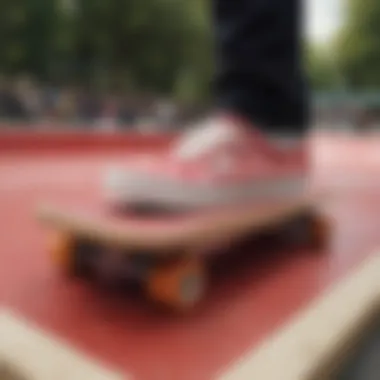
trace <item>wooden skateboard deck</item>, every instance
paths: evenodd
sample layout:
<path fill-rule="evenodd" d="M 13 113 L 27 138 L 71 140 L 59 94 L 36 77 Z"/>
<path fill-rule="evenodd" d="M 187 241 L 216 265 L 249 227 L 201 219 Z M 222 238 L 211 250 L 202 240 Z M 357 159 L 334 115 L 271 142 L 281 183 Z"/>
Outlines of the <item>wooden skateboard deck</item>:
<path fill-rule="evenodd" d="M 141 215 L 130 212 L 117 212 L 100 203 L 85 206 L 71 203 L 44 203 L 38 210 L 37 216 L 41 222 L 57 231 L 58 238 L 52 251 L 60 267 L 71 273 L 83 275 L 85 268 L 94 267 L 94 257 L 103 257 L 96 259 L 98 269 L 112 273 L 124 266 L 129 268 L 128 276 L 143 279 L 152 298 L 168 305 L 182 308 L 194 305 L 203 291 L 205 278 L 204 257 L 213 252 L 217 252 L 216 248 L 226 246 L 252 233 L 260 233 L 296 220 L 301 221 L 303 240 L 307 239 L 314 244 L 319 244 L 324 241 L 326 232 L 325 221 L 317 214 L 321 198 L 314 195 L 300 199 L 290 199 L 274 202 L 248 204 L 243 206 L 227 207 L 223 209 L 161 215 Z M 112 261 L 114 270 L 110 269 Z M 187 284 L 184 291 L 183 283 Z"/>

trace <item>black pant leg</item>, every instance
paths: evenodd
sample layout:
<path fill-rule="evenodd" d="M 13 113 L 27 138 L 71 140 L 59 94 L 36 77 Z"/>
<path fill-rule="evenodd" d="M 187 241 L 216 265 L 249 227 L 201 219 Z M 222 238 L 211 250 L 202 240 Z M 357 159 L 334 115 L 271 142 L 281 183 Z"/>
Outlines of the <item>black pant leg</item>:
<path fill-rule="evenodd" d="M 309 97 L 303 69 L 301 20 L 302 12 L 300 0 L 214 0 L 213 9 L 215 26 L 217 70 L 215 84 L 216 95 L 220 106 L 237 112 L 247 117 L 255 123 L 261 125 L 268 131 L 285 132 L 291 130 L 297 132 L 303 132 L 307 127 L 309 119 Z"/>

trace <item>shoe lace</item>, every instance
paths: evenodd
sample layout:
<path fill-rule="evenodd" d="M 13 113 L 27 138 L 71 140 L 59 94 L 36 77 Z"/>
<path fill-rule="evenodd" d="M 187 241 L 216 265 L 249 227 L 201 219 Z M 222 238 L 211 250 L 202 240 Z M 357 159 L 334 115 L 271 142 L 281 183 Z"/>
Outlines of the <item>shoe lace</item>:
<path fill-rule="evenodd" d="M 177 158 L 185 160 L 195 158 L 232 139 L 234 135 L 234 131 L 229 128 L 225 128 L 219 121 L 208 120 L 197 127 L 185 132 L 179 140 L 174 148 L 174 153 Z"/>

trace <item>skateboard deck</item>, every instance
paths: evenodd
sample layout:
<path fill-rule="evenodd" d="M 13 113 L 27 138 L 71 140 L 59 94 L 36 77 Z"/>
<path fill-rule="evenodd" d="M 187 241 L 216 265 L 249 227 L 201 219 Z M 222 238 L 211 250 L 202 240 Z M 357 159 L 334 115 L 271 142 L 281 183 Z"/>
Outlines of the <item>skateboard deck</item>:
<path fill-rule="evenodd" d="M 296 199 L 290 199 L 273 202 L 257 202 L 240 206 L 220 208 L 216 210 L 198 211 L 174 214 L 138 214 L 126 211 L 120 212 L 109 208 L 100 202 L 88 205 L 59 202 L 44 203 L 39 207 L 37 216 L 41 222 L 55 231 L 57 237 L 51 249 L 59 267 L 72 274 L 83 276 L 89 272 L 89 268 L 96 268 L 95 272 L 114 276 L 116 272 L 124 271 L 124 275 L 142 281 L 146 286 L 148 294 L 155 300 L 172 307 L 181 308 L 194 306 L 201 296 L 206 278 L 205 257 L 253 233 L 260 233 L 298 221 L 298 239 L 319 245 L 324 242 L 327 229 L 326 222 L 318 213 L 321 197 L 314 195 Z"/>

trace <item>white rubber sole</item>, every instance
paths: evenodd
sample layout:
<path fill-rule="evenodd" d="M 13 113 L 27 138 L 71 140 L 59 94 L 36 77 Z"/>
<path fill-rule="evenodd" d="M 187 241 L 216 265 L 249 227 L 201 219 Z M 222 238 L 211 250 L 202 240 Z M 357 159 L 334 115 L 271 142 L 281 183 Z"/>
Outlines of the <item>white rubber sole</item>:
<path fill-rule="evenodd" d="M 192 208 L 213 206 L 234 205 L 251 201 L 270 200 L 292 198 L 298 197 L 305 193 L 308 182 L 306 176 L 295 176 L 290 178 L 276 179 L 261 182 L 253 181 L 241 184 L 222 187 L 217 187 L 207 184 L 195 187 L 185 183 L 163 180 L 159 178 L 151 176 L 145 176 L 135 173 L 128 173 L 120 171 L 114 171 L 109 173 L 104 184 L 104 194 L 107 202 L 117 206 L 122 206 L 130 204 L 135 205 L 145 205 L 158 206 L 168 208 Z"/>

